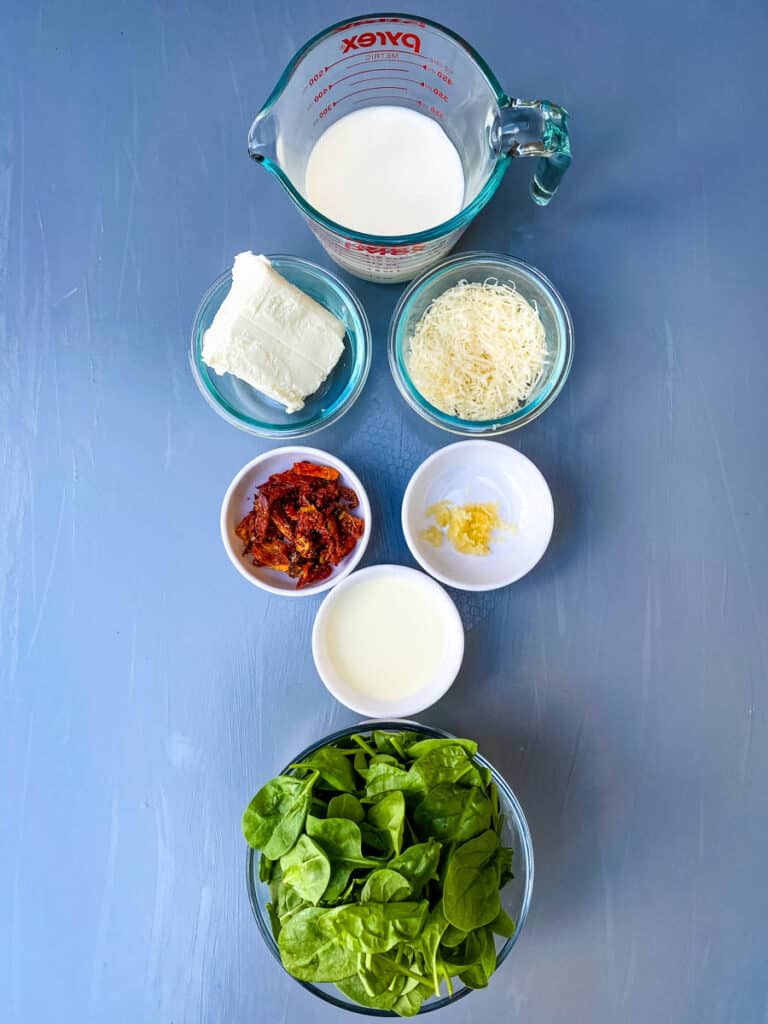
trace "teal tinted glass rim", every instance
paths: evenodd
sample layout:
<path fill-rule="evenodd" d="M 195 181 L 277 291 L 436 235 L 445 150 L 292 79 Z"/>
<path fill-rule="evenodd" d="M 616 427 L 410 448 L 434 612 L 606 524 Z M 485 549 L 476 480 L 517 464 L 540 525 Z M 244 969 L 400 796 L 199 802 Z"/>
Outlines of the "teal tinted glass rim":
<path fill-rule="evenodd" d="M 536 268 L 517 258 L 492 252 L 472 251 L 454 256 L 433 267 L 409 286 L 402 295 L 392 316 L 389 339 L 389 359 L 391 372 L 399 391 L 411 407 L 431 423 L 453 433 L 478 435 L 502 433 L 523 426 L 534 419 L 549 407 L 559 395 L 571 369 L 574 346 L 574 331 L 570 313 L 561 295 L 549 278 Z M 511 268 L 533 280 L 546 293 L 563 324 L 562 341 L 556 362 L 548 370 L 548 384 L 534 400 L 506 417 L 488 420 L 467 420 L 449 415 L 427 401 L 418 390 L 410 377 L 405 358 L 406 340 L 404 336 L 404 324 L 410 307 L 422 290 L 433 283 L 449 270 L 484 262 Z"/>
<path fill-rule="evenodd" d="M 494 782 L 511 808 L 522 842 L 522 849 L 514 853 L 523 857 L 527 870 L 523 902 L 513 935 L 504 944 L 497 954 L 496 969 L 504 962 L 515 944 L 526 922 L 531 904 L 534 878 L 534 858 L 531 834 L 523 809 L 506 780 L 488 760 L 478 753 L 473 760 L 490 771 Z M 399 731 L 415 729 L 432 738 L 456 738 L 453 733 L 412 720 L 396 719 L 392 720 L 366 720 L 339 730 L 313 743 L 282 769 L 281 774 L 291 774 L 291 764 L 303 762 L 310 755 L 322 747 L 360 732 L 366 732 L 376 729 Z M 252 912 L 269 951 L 284 970 L 277 944 L 274 939 L 269 921 L 262 912 L 256 889 L 258 881 L 258 864 L 259 852 L 249 847 L 246 856 L 246 881 Z M 345 1010 L 367 1016 L 402 1019 L 395 1013 L 367 1007 L 343 1000 L 311 983 L 298 980 L 285 971 L 292 980 L 324 1001 Z M 454 991 L 453 995 L 442 997 L 422 1006 L 418 1015 L 437 1010 L 454 1003 L 474 991 L 466 986 Z"/>
<path fill-rule="evenodd" d="M 278 180 L 305 215 L 328 230 L 347 239 L 366 244 L 395 246 L 416 244 L 435 240 L 463 228 L 484 208 L 496 191 L 509 164 L 511 156 L 499 152 L 493 171 L 483 187 L 469 204 L 448 220 L 430 229 L 406 235 L 371 235 L 351 229 L 326 217 L 306 200 L 278 164 L 266 157 L 260 161 Z M 450 29 L 428 18 L 406 13 L 389 12 L 358 15 L 343 19 L 319 32 L 300 48 L 289 62 L 273 90 L 255 118 L 266 115 L 278 101 L 301 60 L 320 42 L 331 36 L 341 28 L 357 22 L 371 22 L 401 19 L 424 25 L 442 33 L 462 48 L 477 65 L 487 82 L 500 108 L 508 106 L 511 102 L 488 65 L 467 41 Z"/>
<path fill-rule="evenodd" d="M 202 360 L 203 318 L 213 299 L 227 282 L 231 282 L 231 269 L 220 274 L 205 292 L 194 318 L 191 337 L 190 362 L 192 373 L 199 390 L 210 406 L 230 424 L 258 436 L 296 438 L 308 436 L 336 422 L 356 401 L 363 389 L 370 370 L 372 355 L 372 338 L 368 318 L 360 302 L 344 283 L 331 272 L 309 260 L 287 254 L 267 254 L 266 258 L 278 269 L 294 267 L 309 271 L 319 277 L 339 296 L 350 315 L 353 330 L 357 340 L 349 381 L 334 403 L 316 417 L 296 424 L 273 424 L 247 416 L 230 404 L 218 390 L 208 368 Z"/>

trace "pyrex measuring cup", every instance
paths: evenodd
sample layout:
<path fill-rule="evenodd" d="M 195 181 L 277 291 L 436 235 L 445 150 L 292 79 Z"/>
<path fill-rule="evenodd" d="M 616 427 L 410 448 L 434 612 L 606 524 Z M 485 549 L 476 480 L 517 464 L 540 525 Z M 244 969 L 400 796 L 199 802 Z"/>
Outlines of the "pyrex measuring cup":
<path fill-rule="evenodd" d="M 533 201 L 544 206 L 550 201 L 571 161 L 566 111 L 550 102 L 513 99 L 506 95 L 481 57 L 460 36 L 429 20 L 399 13 L 366 16 L 338 23 L 315 36 L 293 58 L 249 130 L 249 154 L 277 176 L 332 259 L 351 273 L 370 280 L 396 282 L 412 279 L 448 253 L 472 219 L 494 194 L 512 157 L 539 157 L 530 188 Z M 465 182 L 464 206 L 454 217 L 430 229 L 409 235 L 377 237 L 352 230 L 325 217 L 305 197 L 305 171 L 313 145 L 326 128 L 351 111 L 374 105 L 402 105 L 437 120 L 456 147 L 463 163 Z"/>

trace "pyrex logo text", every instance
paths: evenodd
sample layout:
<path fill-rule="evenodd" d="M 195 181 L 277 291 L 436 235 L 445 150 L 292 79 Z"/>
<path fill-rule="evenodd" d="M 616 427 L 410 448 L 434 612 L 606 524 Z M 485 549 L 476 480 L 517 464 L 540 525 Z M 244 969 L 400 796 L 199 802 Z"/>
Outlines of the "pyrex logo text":
<path fill-rule="evenodd" d="M 420 53 L 421 41 L 420 37 L 414 33 L 409 33 L 382 31 L 380 32 L 365 32 L 342 40 L 342 52 L 346 53 L 359 48 L 368 48 L 378 43 L 382 46 L 402 46 L 411 50 L 415 53 Z"/>

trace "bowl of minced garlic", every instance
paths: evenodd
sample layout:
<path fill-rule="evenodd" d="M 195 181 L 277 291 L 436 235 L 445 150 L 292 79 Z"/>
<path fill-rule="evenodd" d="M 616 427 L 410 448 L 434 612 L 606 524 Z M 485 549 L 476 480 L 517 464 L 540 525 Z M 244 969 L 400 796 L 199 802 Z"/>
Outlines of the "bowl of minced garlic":
<path fill-rule="evenodd" d="M 469 440 L 446 446 L 429 456 L 414 473 L 404 493 L 401 517 L 404 535 L 412 555 L 423 568 L 442 583 L 460 589 L 475 591 L 493 590 L 513 583 L 531 570 L 546 552 L 553 529 L 554 512 L 551 494 L 543 475 L 526 456 L 505 444 L 486 440 Z"/>
<path fill-rule="evenodd" d="M 458 505 L 451 501 L 444 499 L 427 508 L 427 516 L 435 522 L 420 532 L 420 538 L 435 547 L 440 547 L 447 539 L 457 552 L 468 555 L 485 556 L 491 554 L 491 539 L 518 532 L 516 525 L 500 519 L 498 502 L 472 503 Z"/>

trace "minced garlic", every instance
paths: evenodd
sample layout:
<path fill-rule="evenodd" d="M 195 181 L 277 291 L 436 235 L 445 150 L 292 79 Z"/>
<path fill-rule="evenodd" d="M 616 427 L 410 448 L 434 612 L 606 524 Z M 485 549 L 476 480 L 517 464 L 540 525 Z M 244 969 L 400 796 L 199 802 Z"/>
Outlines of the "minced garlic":
<path fill-rule="evenodd" d="M 498 504 L 494 502 L 457 505 L 448 500 L 443 500 L 427 509 L 427 516 L 433 518 L 436 524 L 422 531 L 420 535 L 423 540 L 437 547 L 441 545 L 445 535 L 457 552 L 472 555 L 486 555 L 490 553 L 493 531 L 507 531 L 516 532 L 514 526 L 502 520 L 499 515 Z"/>

